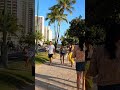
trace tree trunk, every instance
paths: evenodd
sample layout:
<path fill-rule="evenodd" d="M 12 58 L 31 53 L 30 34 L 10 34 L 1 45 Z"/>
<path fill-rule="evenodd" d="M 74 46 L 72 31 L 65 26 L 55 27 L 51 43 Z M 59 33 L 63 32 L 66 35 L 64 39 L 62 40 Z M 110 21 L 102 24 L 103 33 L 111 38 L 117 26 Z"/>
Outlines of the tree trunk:
<path fill-rule="evenodd" d="M 3 34 L 3 40 L 1 48 L 1 56 L 2 66 L 3 64 L 4 68 L 7 68 L 8 64 L 7 66 L 8 61 L 8 57 L 7 48 L 7 42 L 6 44 L 7 40 L 7 36 L 6 23 L 8 21 L 6 21 L 7 7 L 7 0 L 4 0 L 4 21 Z"/>
<path fill-rule="evenodd" d="M 57 37 L 57 46 L 58 44 L 59 37 L 60 31 L 60 25 L 58 25 L 58 30 L 57 34 L 58 32 Z"/>
<path fill-rule="evenodd" d="M 54 28 L 55 38 L 55 53 L 56 51 L 57 46 L 56 41 L 57 41 L 56 38 L 57 39 L 56 35 L 57 37 L 56 28 L 56 23 L 54 23 Z"/>
<path fill-rule="evenodd" d="M 58 39 L 59 33 L 59 25 L 57 25 L 57 29 L 56 40 L 56 44 L 55 49 L 57 49 L 58 41 L 59 37 Z"/>
<path fill-rule="evenodd" d="M 3 33 L 3 40 L 1 48 L 1 56 L 2 66 L 3 64 L 4 68 L 7 68 L 8 64 L 7 66 L 8 62 L 8 58 L 7 47 L 8 49 L 6 42 L 7 36 L 7 32 L 5 30 Z"/>

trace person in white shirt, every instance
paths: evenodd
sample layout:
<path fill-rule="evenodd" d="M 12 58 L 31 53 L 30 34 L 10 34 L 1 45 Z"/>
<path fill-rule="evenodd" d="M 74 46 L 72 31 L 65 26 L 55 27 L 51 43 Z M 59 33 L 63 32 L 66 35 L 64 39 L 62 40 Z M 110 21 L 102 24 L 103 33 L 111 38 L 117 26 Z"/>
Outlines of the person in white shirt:
<path fill-rule="evenodd" d="M 48 57 L 50 60 L 50 66 L 52 63 L 52 59 L 53 55 L 55 52 L 55 47 L 52 43 L 52 41 L 50 41 L 50 45 L 48 47 Z"/>

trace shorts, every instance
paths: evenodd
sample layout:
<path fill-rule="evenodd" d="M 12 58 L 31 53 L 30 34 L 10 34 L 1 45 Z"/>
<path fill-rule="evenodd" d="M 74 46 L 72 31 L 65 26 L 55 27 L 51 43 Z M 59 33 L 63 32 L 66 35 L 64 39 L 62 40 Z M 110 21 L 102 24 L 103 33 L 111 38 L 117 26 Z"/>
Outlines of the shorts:
<path fill-rule="evenodd" d="M 85 62 L 76 62 L 76 71 L 85 71 Z"/>
<path fill-rule="evenodd" d="M 113 84 L 115 85 L 110 85 L 102 86 L 98 86 L 98 90 L 120 90 L 120 84 Z"/>
<path fill-rule="evenodd" d="M 48 54 L 48 58 L 52 58 L 53 56 L 53 54 Z"/>
<path fill-rule="evenodd" d="M 66 54 L 61 52 L 60 54 L 63 56 Z"/>

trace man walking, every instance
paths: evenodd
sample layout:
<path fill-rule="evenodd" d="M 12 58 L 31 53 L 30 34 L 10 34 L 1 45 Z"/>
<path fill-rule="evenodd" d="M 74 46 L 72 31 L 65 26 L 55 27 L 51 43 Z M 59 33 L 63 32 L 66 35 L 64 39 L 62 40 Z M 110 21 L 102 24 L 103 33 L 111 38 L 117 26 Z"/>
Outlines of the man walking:
<path fill-rule="evenodd" d="M 50 41 L 50 43 L 48 47 L 48 57 L 50 61 L 50 66 L 52 63 L 52 59 L 53 55 L 55 52 L 55 48 L 53 44 L 52 45 L 52 41 Z"/>

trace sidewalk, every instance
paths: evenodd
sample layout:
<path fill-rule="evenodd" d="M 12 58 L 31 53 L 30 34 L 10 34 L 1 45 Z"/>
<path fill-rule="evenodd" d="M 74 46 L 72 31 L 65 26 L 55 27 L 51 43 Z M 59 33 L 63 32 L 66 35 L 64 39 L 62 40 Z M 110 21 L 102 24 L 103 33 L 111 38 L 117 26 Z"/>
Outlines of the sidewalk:
<path fill-rule="evenodd" d="M 70 65 L 66 59 L 65 61 L 65 65 L 61 65 L 60 62 L 60 60 L 59 59 L 55 59 L 54 58 L 53 63 L 50 67 L 49 62 L 46 63 L 38 66 L 36 64 L 36 69 L 35 84 L 35 90 L 76 90 L 76 74 L 75 67 L 71 68 L 73 67 L 70 67 Z"/>

